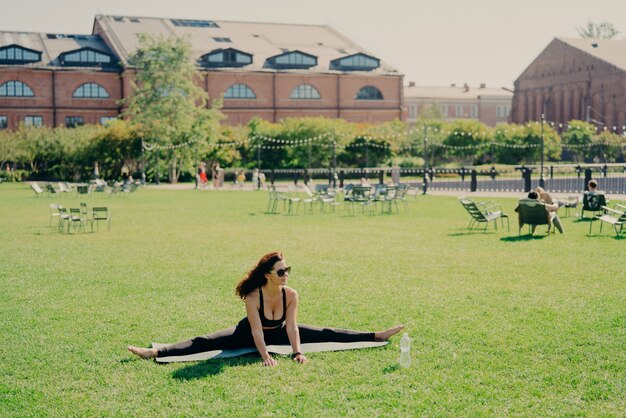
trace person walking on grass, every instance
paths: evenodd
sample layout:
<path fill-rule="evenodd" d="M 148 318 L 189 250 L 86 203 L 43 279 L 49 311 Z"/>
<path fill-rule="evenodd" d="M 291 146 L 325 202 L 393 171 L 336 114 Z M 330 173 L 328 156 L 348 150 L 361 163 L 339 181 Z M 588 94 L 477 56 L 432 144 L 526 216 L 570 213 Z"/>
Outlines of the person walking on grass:
<path fill-rule="evenodd" d="M 278 363 L 267 350 L 267 345 L 291 345 L 293 353 L 292 359 L 300 364 L 308 361 L 301 351 L 301 343 L 378 341 L 385 341 L 402 330 L 404 325 L 399 325 L 380 332 L 363 332 L 343 329 L 315 327 L 298 323 L 298 292 L 287 285 L 291 269 L 280 252 L 272 252 L 263 256 L 257 263 L 240 281 L 236 287 L 236 293 L 245 303 L 247 315 L 235 326 L 206 335 L 166 346 L 160 349 L 128 346 L 129 351 L 144 359 L 159 357 L 188 355 L 207 351 L 255 347 L 261 356 L 263 366 L 274 366 Z"/>

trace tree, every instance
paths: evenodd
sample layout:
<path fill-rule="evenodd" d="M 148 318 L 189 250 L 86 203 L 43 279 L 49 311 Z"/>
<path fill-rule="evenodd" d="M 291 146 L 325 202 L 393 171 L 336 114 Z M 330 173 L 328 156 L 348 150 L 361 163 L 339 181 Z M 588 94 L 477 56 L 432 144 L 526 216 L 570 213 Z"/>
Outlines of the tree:
<path fill-rule="evenodd" d="M 94 162 L 98 163 L 100 175 L 104 178 L 118 178 L 121 174 L 122 167 L 126 166 L 130 168 L 130 173 L 134 175 L 141 167 L 141 141 L 139 133 L 134 130 L 132 125 L 129 121 L 117 119 L 106 124 L 106 126 L 97 133 L 86 152 L 87 165 L 91 172 Z"/>
<path fill-rule="evenodd" d="M 448 155 L 454 156 L 458 158 L 465 164 L 475 164 L 480 163 L 484 155 L 487 151 L 485 144 L 491 141 L 491 133 L 489 128 L 481 122 L 476 120 L 467 120 L 462 119 L 452 122 L 449 126 L 449 131 L 445 136 L 443 140 L 443 147 L 448 150 Z"/>
<path fill-rule="evenodd" d="M 608 22 L 596 23 L 588 21 L 586 26 L 577 28 L 579 35 L 584 38 L 612 39 L 620 33 L 612 24 Z"/>
<path fill-rule="evenodd" d="M 127 100 L 128 108 L 124 115 L 130 117 L 132 121 L 142 133 L 152 152 L 156 153 L 156 163 L 164 155 L 169 163 L 168 170 L 170 182 L 177 182 L 182 169 L 190 170 L 194 162 L 194 143 L 206 144 L 216 140 L 219 135 L 219 121 L 224 118 L 219 109 L 221 101 L 214 101 L 211 108 L 207 108 L 208 94 L 199 86 L 200 76 L 190 56 L 190 45 L 187 40 L 176 37 L 154 37 L 144 34 L 139 34 L 140 45 L 129 61 L 132 66 L 136 68 L 136 80 L 133 84 L 134 94 Z"/>
<path fill-rule="evenodd" d="M 626 138 L 620 135 L 618 135 L 607 130 L 604 130 L 596 135 L 591 149 L 592 155 L 596 157 L 601 161 L 605 163 L 613 163 L 623 158 L 623 151 L 626 146 Z"/>
<path fill-rule="evenodd" d="M 4 169 L 5 164 L 16 161 L 16 156 L 17 146 L 16 135 L 7 130 L 2 130 L 0 133 L 0 170 Z"/>
<path fill-rule="evenodd" d="M 419 115 L 419 119 L 424 120 L 439 120 L 444 119 L 444 116 L 440 106 L 434 103 L 428 105 L 424 104 L 421 111 Z"/>
<path fill-rule="evenodd" d="M 567 130 L 562 133 L 562 139 L 566 148 L 573 157 L 575 162 L 583 161 L 585 157 L 589 155 L 590 151 L 590 147 L 595 133 L 595 128 L 592 124 L 578 120 L 573 120 L 569 122 Z"/>

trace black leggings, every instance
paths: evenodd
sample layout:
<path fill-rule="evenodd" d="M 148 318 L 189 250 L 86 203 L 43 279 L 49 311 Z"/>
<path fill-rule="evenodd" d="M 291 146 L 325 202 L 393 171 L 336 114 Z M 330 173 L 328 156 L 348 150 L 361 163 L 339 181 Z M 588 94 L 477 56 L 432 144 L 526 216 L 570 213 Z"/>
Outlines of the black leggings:
<path fill-rule="evenodd" d="M 248 319 L 244 318 L 235 326 L 206 335 L 197 337 L 190 340 L 168 345 L 158 350 L 157 357 L 176 356 L 188 355 L 206 351 L 232 349 L 255 347 L 250 325 Z M 375 341 L 375 334 L 371 333 L 332 328 L 322 328 L 300 324 L 298 325 L 301 343 L 334 342 L 344 342 Z M 276 329 L 264 330 L 264 340 L 267 345 L 288 345 L 289 341 L 285 326 L 284 325 Z"/>

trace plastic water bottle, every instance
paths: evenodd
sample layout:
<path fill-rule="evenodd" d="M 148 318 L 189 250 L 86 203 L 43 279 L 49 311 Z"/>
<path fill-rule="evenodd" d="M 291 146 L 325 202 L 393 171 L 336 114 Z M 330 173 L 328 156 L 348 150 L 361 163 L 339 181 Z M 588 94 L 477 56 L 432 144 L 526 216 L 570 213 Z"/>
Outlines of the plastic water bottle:
<path fill-rule="evenodd" d="M 406 332 L 404 333 L 400 341 L 400 366 L 406 368 L 410 367 L 411 360 L 410 356 L 411 340 Z"/>

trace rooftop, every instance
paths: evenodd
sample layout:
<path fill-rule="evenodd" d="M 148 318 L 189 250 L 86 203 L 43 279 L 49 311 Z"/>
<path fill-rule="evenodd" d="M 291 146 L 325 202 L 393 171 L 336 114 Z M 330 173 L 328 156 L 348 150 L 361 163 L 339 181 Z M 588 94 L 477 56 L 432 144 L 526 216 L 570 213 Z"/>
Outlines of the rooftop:
<path fill-rule="evenodd" d="M 626 70 L 626 40 L 615 40 L 588 38 L 566 38 L 558 37 L 557 39 L 567 44 L 585 52 L 595 57 L 613 65 L 621 69 Z"/>
<path fill-rule="evenodd" d="M 493 88 L 482 85 L 478 87 L 474 87 L 466 85 L 458 85 L 453 84 L 449 86 L 425 86 L 409 85 L 404 88 L 404 97 L 409 98 L 449 99 L 477 99 L 480 97 L 513 97 L 513 92 L 500 88 Z"/>
<path fill-rule="evenodd" d="M 54 34 L 25 32 L 0 32 L 0 48 L 15 45 L 15 46 L 25 48 L 41 53 L 41 61 L 23 64 L 18 65 L 23 66 L 37 68 L 62 67 L 61 63 L 59 59 L 61 54 L 86 48 L 106 54 L 114 55 L 99 35 Z M 113 63 L 117 64 L 117 58 L 113 57 Z M 69 67 L 64 64 L 63 68 Z"/>
<path fill-rule="evenodd" d="M 266 59 L 295 50 L 317 57 L 317 65 L 307 68 L 307 72 L 338 72 L 331 69 L 331 61 L 359 53 L 371 56 L 373 55 L 329 26 L 297 24 L 244 22 L 236 21 L 176 19 L 148 17 L 97 15 L 94 22 L 94 32 L 98 25 L 113 42 L 113 48 L 125 66 L 129 57 L 138 47 L 138 33 L 147 33 L 154 35 L 187 37 L 191 44 L 192 56 L 195 60 L 214 50 L 232 48 L 253 56 L 252 63 L 244 66 L 245 71 L 277 71 L 266 66 Z M 381 61 L 379 68 L 364 73 L 383 75 L 400 75 L 397 70 Z M 221 68 L 220 71 L 229 71 L 233 68 Z"/>

